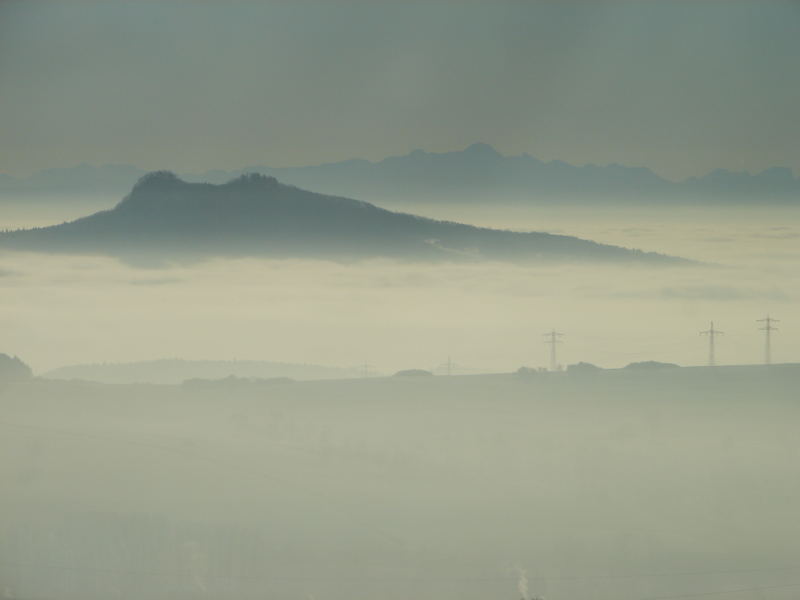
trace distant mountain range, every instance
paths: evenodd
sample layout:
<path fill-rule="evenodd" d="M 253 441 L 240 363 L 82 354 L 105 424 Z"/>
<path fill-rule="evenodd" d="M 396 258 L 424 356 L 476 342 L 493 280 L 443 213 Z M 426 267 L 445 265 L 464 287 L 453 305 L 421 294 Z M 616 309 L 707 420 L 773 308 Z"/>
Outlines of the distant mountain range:
<path fill-rule="evenodd" d="M 224 184 L 189 183 L 168 172 L 156 172 L 143 176 L 124 199 L 112 209 L 55 226 L 0 233 L 0 247 L 20 250 L 114 255 L 130 261 L 191 260 L 214 256 L 250 256 L 297 257 L 348 260 L 382 257 L 419 260 L 491 260 L 512 261 L 549 260 L 644 261 L 654 264 L 677 264 L 685 260 L 592 242 L 574 237 L 537 232 L 523 233 L 483 228 L 389 211 L 362 201 L 315 193 L 279 183 L 275 178 L 256 174 L 245 175 Z"/>
<path fill-rule="evenodd" d="M 732 202 L 765 201 L 800 204 L 800 181 L 789 168 L 777 167 L 755 174 L 718 169 L 702 177 L 693 177 L 680 182 L 668 181 L 646 168 L 617 165 L 598 166 L 592 165 L 576 166 L 557 160 L 546 162 L 526 154 L 515 156 L 502 155 L 489 145 L 478 142 L 461 151 L 434 153 L 417 150 L 403 156 L 391 157 L 375 162 L 357 159 L 312 166 L 281 168 L 254 166 L 232 171 L 219 170 L 181 174 L 184 180 L 197 182 L 222 183 L 246 173 L 258 172 L 273 176 L 289 184 L 326 193 L 397 203 L 439 201 L 495 202 L 499 199 L 521 202 L 595 202 L 605 200 L 645 202 L 658 201 L 683 202 L 710 201 Z M 44 195 L 67 194 L 123 194 L 146 172 L 130 165 L 108 165 L 95 167 L 84 164 L 73 168 L 46 169 L 22 179 L 0 174 L 0 196 L 32 194 Z"/>

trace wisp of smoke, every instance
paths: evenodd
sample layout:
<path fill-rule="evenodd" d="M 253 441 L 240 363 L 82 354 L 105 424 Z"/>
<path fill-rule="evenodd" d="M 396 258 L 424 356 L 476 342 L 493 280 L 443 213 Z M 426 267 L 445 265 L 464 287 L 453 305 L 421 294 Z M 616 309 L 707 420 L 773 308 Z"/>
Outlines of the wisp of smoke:
<path fill-rule="evenodd" d="M 525 570 L 520 568 L 516 568 L 518 575 L 518 590 L 520 594 L 522 600 L 528 600 L 529 596 L 528 581 L 527 575 Z"/>

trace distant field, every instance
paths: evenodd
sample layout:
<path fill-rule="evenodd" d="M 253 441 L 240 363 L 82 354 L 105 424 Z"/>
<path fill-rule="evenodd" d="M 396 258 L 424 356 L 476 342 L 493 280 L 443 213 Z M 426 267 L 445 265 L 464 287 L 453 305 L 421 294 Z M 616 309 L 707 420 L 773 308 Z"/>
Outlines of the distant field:
<path fill-rule="evenodd" d="M 4 490 L 0 504 L 0 580 L 20 598 L 109 598 L 116 590 L 152 598 L 260 598 L 267 597 L 362 598 L 516 598 L 517 568 L 527 571 L 533 591 L 555 598 L 635 598 L 794 583 L 800 579 L 794 557 L 800 527 L 795 516 L 800 487 L 796 433 L 799 412 L 800 366 L 690 368 L 635 372 L 621 370 L 596 373 L 385 378 L 208 388 L 160 385 L 110 385 L 37 380 L 0 389 L 0 474 Z M 769 597 L 792 598 L 792 586 Z"/>

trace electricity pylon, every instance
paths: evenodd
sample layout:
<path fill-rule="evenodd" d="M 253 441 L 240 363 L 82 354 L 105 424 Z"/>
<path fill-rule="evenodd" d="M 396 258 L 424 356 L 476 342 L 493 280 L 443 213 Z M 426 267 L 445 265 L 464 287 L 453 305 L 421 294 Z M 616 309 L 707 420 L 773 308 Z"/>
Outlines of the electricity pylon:
<path fill-rule="evenodd" d="M 562 341 L 557 338 L 561 337 L 565 334 L 557 332 L 553 329 L 550 333 L 543 334 L 545 338 L 545 343 L 550 345 L 551 349 L 551 353 L 550 368 L 551 371 L 558 371 L 558 365 L 556 351 L 556 345 Z"/>
<path fill-rule="evenodd" d="M 366 362 L 364 362 L 361 369 L 363 378 L 367 378 L 371 376 L 372 372 L 372 369 L 373 365 L 369 364 Z"/>
<path fill-rule="evenodd" d="M 709 351 L 708 366 L 716 366 L 715 355 L 715 337 L 718 335 L 724 335 L 724 332 L 715 329 L 713 321 L 711 321 L 709 330 L 703 331 L 700 332 L 700 335 L 707 335 L 709 339 Z"/>
<path fill-rule="evenodd" d="M 452 375 L 454 371 L 459 366 L 453 362 L 449 355 L 446 362 L 440 364 L 434 368 L 434 371 L 439 372 L 443 372 L 448 376 Z"/>
<path fill-rule="evenodd" d="M 756 320 L 764 323 L 764 327 L 761 327 L 760 330 L 765 331 L 765 365 L 771 365 L 771 332 L 779 330 L 777 328 L 772 326 L 772 323 L 779 322 L 779 320 L 772 318 L 768 315 L 763 319 Z"/>

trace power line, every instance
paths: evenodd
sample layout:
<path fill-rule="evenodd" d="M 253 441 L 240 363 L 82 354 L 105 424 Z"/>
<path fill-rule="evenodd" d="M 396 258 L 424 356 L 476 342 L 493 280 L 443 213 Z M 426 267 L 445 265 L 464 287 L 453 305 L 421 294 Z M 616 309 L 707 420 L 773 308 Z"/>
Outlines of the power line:
<path fill-rule="evenodd" d="M 763 319 L 756 320 L 759 322 L 763 322 L 764 326 L 759 329 L 765 332 L 765 365 L 771 365 L 771 331 L 777 331 L 778 329 L 772 326 L 772 323 L 779 322 L 779 320 L 772 318 L 768 315 Z"/>
<path fill-rule="evenodd" d="M 451 356 L 448 356 L 446 362 L 440 364 L 434 368 L 434 371 L 440 372 L 444 372 L 448 376 L 452 375 L 456 370 L 462 369 L 461 365 L 456 364 L 458 363 L 453 362 Z"/>
<path fill-rule="evenodd" d="M 712 322 L 711 320 L 709 329 L 705 331 L 701 331 L 699 335 L 707 335 L 709 340 L 709 351 L 708 366 L 716 366 L 715 353 L 715 337 L 718 335 L 724 335 L 724 332 L 715 329 L 713 320 Z"/>

